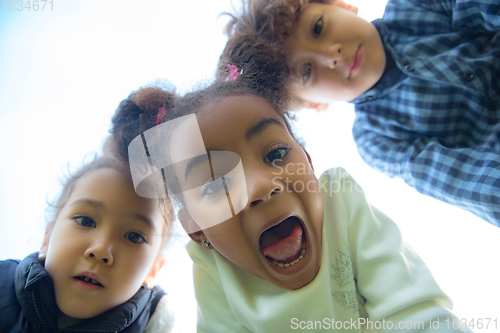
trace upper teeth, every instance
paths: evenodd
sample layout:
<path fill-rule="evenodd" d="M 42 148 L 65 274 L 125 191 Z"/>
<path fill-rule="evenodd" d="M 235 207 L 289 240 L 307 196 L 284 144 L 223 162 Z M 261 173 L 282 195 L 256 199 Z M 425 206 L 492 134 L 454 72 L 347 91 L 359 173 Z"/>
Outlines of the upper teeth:
<path fill-rule="evenodd" d="M 86 276 L 84 276 L 83 279 L 85 282 L 89 282 L 93 284 L 100 284 L 99 282 L 93 279 Z"/>

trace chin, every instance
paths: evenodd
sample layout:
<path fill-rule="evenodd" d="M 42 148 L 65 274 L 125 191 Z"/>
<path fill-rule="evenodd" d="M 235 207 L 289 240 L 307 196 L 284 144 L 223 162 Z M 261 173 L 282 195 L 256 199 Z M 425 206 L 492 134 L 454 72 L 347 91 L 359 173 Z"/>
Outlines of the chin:
<path fill-rule="evenodd" d="M 83 305 L 59 306 L 59 308 L 63 314 L 69 317 L 80 319 L 88 319 L 93 318 L 111 309 L 95 309 L 95 306 L 87 304 L 88 305 Z"/>
<path fill-rule="evenodd" d="M 319 270 L 319 266 L 317 267 L 310 267 L 303 271 L 303 276 L 299 276 L 289 279 L 283 280 L 285 279 L 277 279 L 274 281 L 269 281 L 278 287 L 289 290 L 296 290 L 301 288 L 307 285 L 312 282 L 315 278 Z"/>

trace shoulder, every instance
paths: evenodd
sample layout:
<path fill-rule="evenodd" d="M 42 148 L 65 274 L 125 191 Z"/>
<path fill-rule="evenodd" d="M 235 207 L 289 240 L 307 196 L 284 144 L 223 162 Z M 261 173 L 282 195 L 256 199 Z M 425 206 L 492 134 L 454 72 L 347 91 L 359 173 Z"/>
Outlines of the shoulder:
<path fill-rule="evenodd" d="M 174 315 L 169 304 L 168 297 L 167 295 L 164 295 L 159 302 L 153 314 L 149 320 L 144 330 L 144 333 L 164 333 L 171 332 L 173 328 L 175 320 Z"/>
<path fill-rule="evenodd" d="M 0 261 L 0 279 L 8 278 L 9 277 L 13 278 L 14 274 L 15 271 L 19 264 L 20 260 L 10 259 L 6 259 L 8 260 L 4 260 Z"/>
<path fill-rule="evenodd" d="M 444 31 L 448 31 L 452 28 L 453 12 L 455 4 L 455 0 L 445 0 L 441 1 L 431 0 L 388 0 L 383 16 L 383 20 L 392 35 L 405 36 L 410 39 L 430 35 Z"/>
<path fill-rule="evenodd" d="M 353 190 L 358 190 L 359 192 L 363 192 L 362 188 L 359 185 L 348 172 L 344 169 L 340 167 L 337 167 L 326 170 L 318 179 L 324 199 L 327 195 L 327 197 L 338 196 L 345 196 L 349 192 Z"/>
<path fill-rule="evenodd" d="M 199 267 L 203 267 L 211 266 L 215 263 L 215 259 L 212 253 L 214 251 L 208 251 L 204 249 L 199 245 L 193 241 L 189 241 L 187 245 L 186 244 L 186 249 L 190 257 L 195 265 Z"/>
<path fill-rule="evenodd" d="M 221 271 L 224 271 L 228 261 L 223 258 L 216 250 L 207 250 L 191 240 L 186 247 L 188 253 L 194 263 L 193 270 L 193 278 L 197 287 L 206 280 L 207 275 L 212 282 L 211 283 L 216 281 L 217 285 L 221 286 Z"/>
<path fill-rule="evenodd" d="M 456 0 L 389 0 L 387 3 L 384 14 L 384 16 L 387 14 L 398 13 L 396 12 L 404 13 L 413 9 L 418 8 L 422 10 L 427 11 L 440 12 L 444 14 L 452 14 L 453 8 L 456 4 Z"/>
<path fill-rule="evenodd" d="M 340 179 L 344 177 L 345 176 L 349 176 L 349 174 L 344 168 L 340 167 L 335 167 L 333 168 L 332 168 L 325 170 L 319 178 L 320 180 L 323 179 Z"/>
<path fill-rule="evenodd" d="M 0 312 L 2 315 L 2 326 L 4 325 L 8 328 L 12 328 L 16 323 L 19 317 L 19 313 L 21 312 L 21 307 L 17 299 L 15 285 L 16 270 L 19 264 L 19 260 L 14 260 L 10 259 L 8 260 L 0 261 Z"/>
<path fill-rule="evenodd" d="M 19 260 L 7 259 L 9 260 L 6 260 L 0 261 L 0 287 L 2 291 L 6 289 L 14 289 L 15 273 L 17 268 L 19 264 Z"/>
<path fill-rule="evenodd" d="M 339 167 L 327 170 L 323 174 L 319 179 L 319 183 L 322 192 L 324 209 L 325 223 L 334 223 L 340 231 L 347 228 L 350 232 L 357 228 L 353 226 L 361 223 L 361 221 L 373 219 L 375 208 L 371 206 L 367 200 L 364 190 L 349 173 L 344 169 Z"/>
<path fill-rule="evenodd" d="M 186 247 L 188 253 L 192 260 L 194 264 L 203 270 L 207 270 L 210 267 L 217 267 L 217 262 L 219 258 L 217 258 L 218 253 L 213 250 L 207 250 L 193 241 L 189 241 Z"/>
<path fill-rule="evenodd" d="M 14 289 L 15 273 L 17 268 L 19 264 L 19 260 L 15 260 L 10 259 L 6 260 L 0 261 L 0 286 L 1 290 L 10 289 Z"/>

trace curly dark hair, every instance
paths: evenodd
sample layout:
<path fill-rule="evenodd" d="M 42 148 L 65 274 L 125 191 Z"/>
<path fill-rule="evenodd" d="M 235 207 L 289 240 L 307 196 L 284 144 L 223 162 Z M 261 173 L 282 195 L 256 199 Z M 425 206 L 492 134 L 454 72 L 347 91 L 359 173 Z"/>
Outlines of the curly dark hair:
<path fill-rule="evenodd" d="M 329 0 L 257 0 L 247 1 L 243 0 L 240 12 L 236 15 L 224 12 L 232 18 L 226 26 L 225 31 L 228 37 L 228 41 L 220 57 L 215 77 L 224 77 L 227 73 L 227 63 L 240 67 L 248 66 L 265 79 L 268 84 L 274 80 L 281 86 L 282 93 L 287 97 L 284 101 L 286 109 L 297 109 L 304 105 L 304 101 L 290 93 L 286 88 L 298 75 L 287 65 L 287 47 L 286 42 L 292 33 L 293 26 L 298 20 L 303 8 L 310 3 L 329 3 Z"/>
<path fill-rule="evenodd" d="M 283 61 L 286 56 L 285 50 L 279 42 L 273 42 L 261 37 L 257 34 L 253 33 L 246 33 L 235 36 L 227 43 L 219 61 L 216 77 L 223 80 L 228 74 L 228 64 L 234 65 L 240 68 L 244 68 L 253 75 L 253 81 L 260 86 L 264 85 L 266 89 L 275 90 L 281 94 L 281 98 L 284 102 L 288 97 L 285 87 L 290 74 L 287 64 Z"/>
<path fill-rule="evenodd" d="M 266 64 L 260 63 L 258 58 L 248 53 L 248 59 L 242 61 L 242 65 L 238 67 L 237 81 L 230 81 L 226 74 L 221 74 L 218 79 L 211 83 L 200 84 L 197 88 L 183 96 L 178 95 L 174 92 L 167 91 L 157 86 L 142 88 L 130 94 L 125 100 L 121 101 L 112 119 L 112 127 L 109 132 L 112 134 L 115 153 L 120 160 L 128 163 L 128 147 L 134 138 L 157 125 L 156 121 L 159 109 L 164 108 L 167 112 L 161 120 L 162 123 L 190 114 L 195 113 L 202 107 L 226 96 L 241 95 L 254 95 L 262 98 L 271 104 L 284 121 L 291 134 L 293 135 L 290 123 L 291 115 L 285 110 L 289 99 L 285 86 L 287 75 L 286 70 L 278 73 L 266 70 Z"/>
<path fill-rule="evenodd" d="M 228 13 L 223 13 L 231 16 L 231 19 L 226 26 L 225 31 L 229 39 L 250 33 L 254 33 L 261 37 L 274 42 L 279 42 L 283 43 L 291 34 L 294 25 L 298 20 L 303 8 L 310 3 L 330 3 L 332 0 L 242 0 L 242 5 L 239 13 L 235 15 Z"/>
<path fill-rule="evenodd" d="M 116 157 L 128 164 L 128 146 L 133 139 L 148 129 L 154 127 L 158 111 L 162 107 L 166 110 L 172 110 L 175 103 L 180 97 L 174 93 L 154 86 L 152 87 L 145 87 L 136 91 L 131 93 L 128 97 L 120 102 L 111 121 L 112 125 L 110 132 L 112 135 L 115 153 Z"/>

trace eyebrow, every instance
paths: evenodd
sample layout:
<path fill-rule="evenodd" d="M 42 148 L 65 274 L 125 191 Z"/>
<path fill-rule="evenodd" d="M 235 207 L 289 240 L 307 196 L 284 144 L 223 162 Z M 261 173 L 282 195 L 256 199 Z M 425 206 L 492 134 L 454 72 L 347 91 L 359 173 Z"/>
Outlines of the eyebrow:
<path fill-rule="evenodd" d="M 156 232 L 156 227 L 152 221 L 147 217 L 141 214 L 133 214 L 132 217 L 136 220 L 143 222 L 149 226 L 149 228 L 154 232 L 152 233 Z"/>
<path fill-rule="evenodd" d="M 83 198 L 75 201 L 71 203 L 71 207 L 80 204 L 87 204 L 97 209 L 103 209 L 104 207 L 103 203 L 99 201 L 87 198 Z M 141 214 L 132 214 L 131 216 L 136 220 L 141 221 L 148 225 L 153 231 L 156 231 L 156 228 L 153 222 L 147 217 Z"/>
<path fill-rule="evenodd" d="M 102 208 L 103 206 L 103 204 L 99 201 L 87 198 L 81 198 L 83 199 L 79 199 L 71 203 L 72 206 L 79 204 L 87 204 L 92 206 L 95 208 Z"/>
<path fill-rule="evenodd" d="M 273 124 L 278 125 L 284 128 L 286 127 L 279 121 L 273 118 L 262 118 L 256 125 L 252 127 L 246 132 L 245 137 L 246 140 L 249 141 L 255 136 L 258 135 L 265 130 L 268 126 Z"/>

